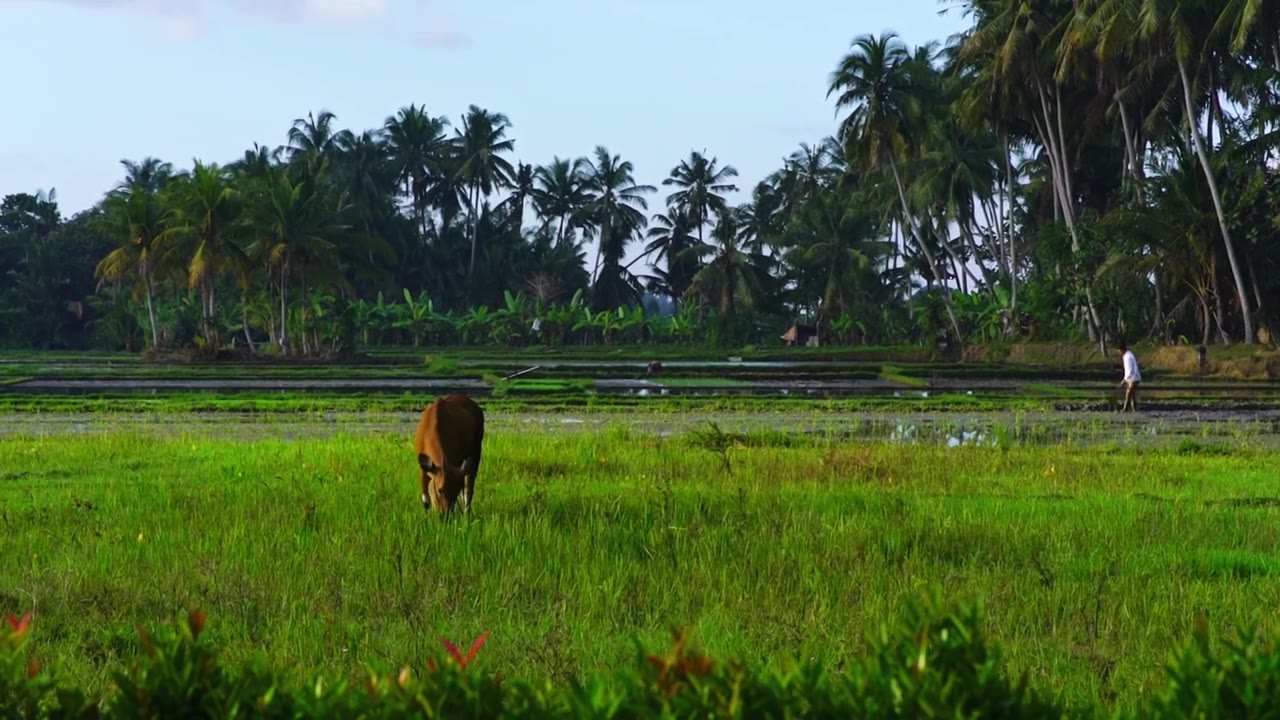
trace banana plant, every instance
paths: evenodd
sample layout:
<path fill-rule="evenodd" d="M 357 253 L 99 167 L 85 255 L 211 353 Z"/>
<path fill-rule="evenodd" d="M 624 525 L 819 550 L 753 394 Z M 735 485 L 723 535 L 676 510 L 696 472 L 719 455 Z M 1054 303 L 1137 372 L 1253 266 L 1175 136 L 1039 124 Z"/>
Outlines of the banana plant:
<path fill-rule="evenodd" d="M 526 337 L 526 329 L 529 325 L 528 314 L 528 304 L 522 293 L 513 294 L 508 290 L 504 290 L 504 296 L 505 306 L 492 313 L 490 333 L 493 340 L 501 344 L 512 344 Z"/>
<path fill-rule="evenodd" d="M 357 326 L 360 330 L 359 335 L 360 344 L 368 347 L 370 330 L 373 323 L 373 305 L 364 299 L 359 299 L 352 304 L 350 310 Z"/>
<path fill-rule="evenodd" d="M 433 303 L 425 291 L 420 292 L 418 297 L 414 298 L 407 289 L 403 289 L 405 304 L 402 308 L 400 316 L 394 324 L 397 329 L 407 330 L 411 336 L 414 348 L 420 346 L 423 337 L 430 331 L 435 315 Z"/>
<path fill-rule="evenodd" d="M 683 305 L 677 313 L 670 318 L 670 332 L 673 339 L 682 344 L 688 342 L 693 336 L 698 325 L 697 312 L 693 306 Z"/>
<path fill-rule="evenodd" d="M 328 336 L 333 334 L 331 311 L 335 303 L 335 298 L 322 290 L 313 290 L 302 300 L 300 316 L 301 327 L 304 346 L 303 350 L 304 354 L 319 354 L 322 345 L 321 340 L 322 335 Z"/>
<path fill-rule="evenodd" d="M 615 322 L 617 334 L 625 341 L 633 341 L 642 345 L 649 329 L 649 320 L 640 304 L 629 308 L 618 308 Z"/>
<path fill-rule="evenodd" d="M 458 324 L 460 339 L 463 344 L 468 344 L 482 340 L 490 336 L 490 330 L 493 320 L 493 312 L 486 306 L 473 307 L 463 316 Z"/>

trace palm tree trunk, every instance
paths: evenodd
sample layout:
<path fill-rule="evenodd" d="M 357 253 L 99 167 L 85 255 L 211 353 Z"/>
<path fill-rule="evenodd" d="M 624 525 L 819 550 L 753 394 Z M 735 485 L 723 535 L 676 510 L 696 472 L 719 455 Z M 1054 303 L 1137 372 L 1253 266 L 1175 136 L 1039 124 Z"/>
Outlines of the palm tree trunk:
<path fill-rule="evenodd" d="M 279 338 L 282 354 L 287 356 L 290 352 L 288 329 L 288 286 L 289 260 L 287 251 L 281 265 L 281 304 L 280 329 Z"/>
<path fill-rule="evenodd" d="M 1141 202 L 1143 198 L 1142 185 L 1143 173 L 1136 146 L 1137 139 L 1132 129 L 1126 104 L 1122 101 L 1117 101 L 1122 121 L 1122 130 L 1125 139 L 1126 157 L 1130 179 L 1134 185 L 1134 198 Z"/>
<path fill-rule="evenodd" d="M 1201 320 L 1202 320 L 1202 345 L 1207 347 L 1210 343 L 1210 339 L 1211 327 L 1210 322 L 1211 316 L 1208 303 L 1204 297 L 1199 298 Z"/>
<path fill-rule="evenodd" d="M 152 349 L 158 348 L 159 343 L 158 330 L 158 325 L 153 302 L 153 287 L 151 275 L 150 261 L 144 261 L 141 269 L 146 297 L 146 303 L 152 338 Z"/>
<path fill-rule="evenodd" d="M 1017 277 L 1018 265 L 1013 223 L 1014 215 L 1014 200 L 1013 196 L 1014 178 L 1011 148 L 1008 141 L 1008 135 L 1006 130 L 1003 137 L 1004 155 L 1007 182 L 1003 189 L 1005 198 L 1007 218 L 1007 230 L 1006 234 L 1009 254 L 1009 278 L 1011 289 L 1011 296 L 1010 305 L 1012 310 L 1016 311 L 1018 304 L 1018 284 Z"/>
<path fill-rule="evenodd" d="M 959 223 L 961 233 L 972 253 L 976 264 L 981 275 L 981 282 L 988 295 L 994 296 L 994 285 L 988 272 L 980 257 L 979 249 L 973 235 L 970 222 Z"/>
<path fill-rule="evenodd" d="M 1263 298 L 1254 268 L 1254 261 L 1251 254 L 1246 259 L 1246 265 L 1249 273 L 1252 291 L 1253 291 L 1257 316 L 1259 340 L 1275 346 L 1275 338 L 1271 335 Z"/>
<path fill-rule="evenodd" d="M 1210 290 L 1214 300 L 1213 311 L 1218 330 L 1219 344 L 1228 345 L 1230 341 L 1226 331 L 1225 314 L 1222 295 L 1220 290 L 1219 275 L 1217 265 L 1217 256 L 1215 252 L 1210 258 L 1209 269 Z"/>
<path fill-rule="evenodd" d="M 1255 341 L 1253 318 L 1240 267 L 1236 257 L 1234 244 L 1226 222 L 1222 198 L 1215 179 L 1208 153 L 1200 137 L 1194 118 L 1194 110 L 1191 99 L 1192 89 L 1185 61 L 1179 58 L 1178 67 L 1183 89 L 1184 108 L 1190 129 L 1192 142 L 1195 151 L 1200 160 L 1210 190 L 1236 288 L 1244 326 L 1244 342 L 1252 345 Z"/>
<path fill-rule="evenodd" d="M 980 282 L 951 246 L 945 232 L 945 226 L 941 229 L 931 224 L 931 232 L 949 257 L 955 269 L 958 286 L 966 293 L 968 292 L 966 278 L 976 284 Z"/>
<path fill-rule="evenodd" d="M 963 343 L 963 338 L 950 297 L 943 282 L 933 254 L 924 241 L 917 222 L 911 212 L 894 156 L 890 151 L 889 156 L 890 166 L 903 210 L 904 215 L 933 275 L 941 287 L 943 303 L 954 331 L 957 343 Z M 906 233 L 904 229 L 904 245 Z"/>
<path fill-rule="evenodd" d="M 1043 125 L 1036 119 L 1037 129 L 1045 143 L 1050 158 L 1051 170 L 1056 176 L 1053 186 L 1063 210 L 1063 216 L 1071 238 L 1073 256 L 1080 251 L 1079 236 L 1075 221 L 1075 209 L 1063 133 L 1060 102 L 1055 112 L 1051 111 L 1049 101 L 1042 82 L 1037 78 L 1036 82 L 1043 118 Z M 1084 289 L 1087 310 L 1086 325 L 1091 339 L 1097 340 L 1105 357 L 1106 351 L 1106 339 L 1093 299 L 1090 285 L 1085 282 Z M 1056 85 L 1055 97 L 1060 98 Z"/>
<path fill-rule="evenodd" d="M 1165 326 L 1163 307 L 1163 295 L 1160 283 L 1158 272 L 1154 278 L 1155 309 L 1152 328 L 1149 334 L 1153 338 L 1159 338 L 1161 328 Z"/>
<path fill-rule="evenodd" d="M 468 275 L 474 274 L 477 253 L 479 222 L 478 214 L 479 210 L 478 206 L 480 194 L 480 189 L 478 181 L 473 187 L 472 210 L 472 237 L 469 270 Z"/>
<path fill-rule="evenodd" d="M 1007 245 L 1005 241 L 1003 224 L 1000 220 L 1000 212 L 996 198 L 986 198 L 979 203 L 987 228 L 994 231 L 995 235 L 994 241 L 995 245 L 994 257 L 997 264 L 996 273 L 1007 276 L 1009 272 Z M 997 178 L 997 197 L 1003 194 L 1002 181 Z"/>
<path fill-rule="evenodd" d="M 249 320 L 250 313 L 249 302 L 249 293 L 247 287 L 242 293 L 242 328 L 246 343 L 251 353 L 255 352 Z"/>
<path fill-rule="evenodd" d="M 201 281 L 202 309 L 204 332 L 206 343 L 206 351 L 216 354 L 219 345 L 215 328 L 216 321 L 214 316 L 215 300 L 215 291 L 212 280 L 206 275 Z"/>

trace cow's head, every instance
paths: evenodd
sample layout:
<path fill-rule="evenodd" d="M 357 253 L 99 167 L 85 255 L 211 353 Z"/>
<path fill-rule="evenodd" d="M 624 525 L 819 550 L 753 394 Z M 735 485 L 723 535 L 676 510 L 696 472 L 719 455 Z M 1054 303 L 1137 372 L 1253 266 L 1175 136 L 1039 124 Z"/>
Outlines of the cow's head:
<path fill-rule="evenodd" d="M 432 506 L 432 497 L 439 505 L 439 510 L 447 511 L 452 508 L 464 486 L 464 477 L 471 473 L 473 463 L 471 458 L 467 458 L 459 465 L 450 464 L 445 458 L 438 463 L 425 453 L 419 453 L 418 461 L 422 474 L 422 501 L 425 509 L 430 510 Z"/>

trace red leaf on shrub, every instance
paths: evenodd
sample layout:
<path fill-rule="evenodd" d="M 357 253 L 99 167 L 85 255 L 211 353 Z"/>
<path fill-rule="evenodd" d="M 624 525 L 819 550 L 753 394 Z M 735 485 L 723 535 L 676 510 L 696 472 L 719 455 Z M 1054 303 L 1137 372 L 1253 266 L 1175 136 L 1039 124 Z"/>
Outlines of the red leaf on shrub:
<path fill-rule="evenodd" d="M 441 640 L 445 648 L 454 659 L 460 666 L 463 664 L 463 659 L 460 652 L 452 642 L 446 638 L 441 637 Z"/>
<path fill-rule="evenodd" d="M 474 641 L 472 646 L 463 662 L 463 668 L 472 661 L 480 649 L 485 643 L 489 633 L 486 631 Z"/>
<path fill-rule="evenodd" d="M 38 660 L 32 660 L 29 664 L 27 670 L 27 678 L 30 679 L 34 678 L 39 673 L 41 666 Z"/>
<path fill-rule="evenodd" d="M 19 638 L 25 635 L 29 629 L 32 619 L 32 613 L 29 612 L 20 620 L 11 614 L 6 614 L 6 620 L 13 634 Z"/>
<path fill-rule="evenodd" d="M 474 658 L 480 649 L 485 643 L 489 633 L 486 631 L 474 641 L 467 655 L 464 657 L 456 646 L 451 641 L 446 638 L 440 638 L 445 648 L 459 666 L 461 668 L 465 669 Z"/>

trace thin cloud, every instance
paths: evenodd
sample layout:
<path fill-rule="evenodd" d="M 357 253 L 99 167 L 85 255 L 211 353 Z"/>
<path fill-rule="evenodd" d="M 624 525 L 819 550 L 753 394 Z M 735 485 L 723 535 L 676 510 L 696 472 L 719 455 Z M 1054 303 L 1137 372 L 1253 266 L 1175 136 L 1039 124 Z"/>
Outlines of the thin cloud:
<path fill-rule="evenodd" d="M 472 44 L 470 37 L 443 23 L 435 23 L 411 35 L 411 43 L 418 47 L 426 49 L 460 49 L 468 47 Z"/>
<path fill-rule="evenodd" d="M 266 24 L 326 28 L 361 28 L 393 41 L 428 50 L 453 50 L 471 47 L 473 38 L 460 31 L 438 10 L 401 2 L 394 13 L 391 6 L 396 0 L 0 0 L 0 6 L 18 3 L 40 6 L 63 6 L 98 11 L 127 13 L 153 21 L 166 40 L 179 41 L 199 37 L 211 29 L 226 24 Z"/>
<path fill-rule="evenodd" d="M 201 31 L 214 23 L 219 13 L 230 13 L 233 17 L 249 21 L 262 21 L 298 24 L 345 25 L 370 21 L 386 16 L 388 12 L 388 0 L 0 0 L 0 4 L 19 2 L 35 5 L 58 5 L 97 10 L 130 12 L 151 18 L 163 24 L 169 34 L 189 35 Z"/>

